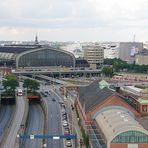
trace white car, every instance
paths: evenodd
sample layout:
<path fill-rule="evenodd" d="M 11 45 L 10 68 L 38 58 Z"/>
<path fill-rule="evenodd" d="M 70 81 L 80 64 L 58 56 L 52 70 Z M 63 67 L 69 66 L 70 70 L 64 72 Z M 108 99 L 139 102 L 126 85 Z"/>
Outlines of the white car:
<path fill-rule="evenodd" d="M 68 147 L 72 147 L 72 143 L 71 140 L 66 140 L 65 146 L 66 145 Z"/>
<path fill-rule="evenodd" d="M 68 123 L 65 119 L 63 122 L 63 127 L 69 126 L 68 125 Z"/>

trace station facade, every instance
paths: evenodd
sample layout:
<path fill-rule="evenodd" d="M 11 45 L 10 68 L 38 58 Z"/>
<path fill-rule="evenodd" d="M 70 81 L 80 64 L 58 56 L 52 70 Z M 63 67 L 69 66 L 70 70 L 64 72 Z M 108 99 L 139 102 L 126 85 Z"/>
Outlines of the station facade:
<path fill-rule="evenodd" d="M 54 49 L 50 47 L 46 48 L 42 48 L 26 51 L 22 53 L 19 54 L 16 58 L 16 68 L 23 67 L 33 67 L 38 66 L 36 67 L 45 66 L 57 66 L 74 67 L 75 65 L 75 59 L 74 55 L 66 51 L 65 51 L 58 49 Z"/>

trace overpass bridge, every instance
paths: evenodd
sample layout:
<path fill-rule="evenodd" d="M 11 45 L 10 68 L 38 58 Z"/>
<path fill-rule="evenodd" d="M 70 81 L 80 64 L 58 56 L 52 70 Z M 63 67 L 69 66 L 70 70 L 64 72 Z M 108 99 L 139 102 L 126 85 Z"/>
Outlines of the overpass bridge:
<path fill-rule="evenodd" d="M 62 85 L 69 84 L 69 82 L 68 82 L 54 78 L 42 75 L 37 75 L 33 78 L 34 77 L 30 77 L 21 75 L 20 74 L 19 79 L 24 79 L 22 80 L 28 79 L 35 80 L 39 82 L 41 84 L 45 84 L 45 82 L 41 80 L 36 79 L 34 79 L 38 77 L 39 78 L 46 80 L 48 80 L 55 83 L 62 84 Z"/>
<path fill-rule="evenodd" d="M 12 73 L 16 74 L 17 75 L 38 75 L 42 74 L 47 75 L 54 77 L 54 76 L 58 77 L 62 76 L 66 77 L 79 76 L 89 76 L 87 77 L 96 76 L 101 76 L 101 72 L 102 70 L 100 69 L 92 70 L 86 69 L 88 70 L 76 70 L 70 69 L 66 70 L 62 69 L 58 70 L 60 69 L 56 70 L 57 69 L 51 70 L 44 69 L 40 70 L 42 69 L 36 70 L 38 69 L 34 70 L 30 70 L 20 69 L 22 70 L 13 71 Z"/>
<path fill-rule="evenodd" d="M 36 77 L 47 80 L 51 81 L 55 83 L 62 84 L 62 85 L 69 84 L 68 82 L 61 80 L 51 77 L 43 75 L 36 75 Z"/>

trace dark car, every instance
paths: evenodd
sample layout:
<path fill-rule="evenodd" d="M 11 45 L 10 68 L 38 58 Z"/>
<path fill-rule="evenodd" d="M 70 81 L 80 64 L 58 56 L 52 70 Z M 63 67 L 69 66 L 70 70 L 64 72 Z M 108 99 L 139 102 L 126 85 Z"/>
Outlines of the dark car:
<path fill-rule="evenodd" d="M 55 102 L 56 101 L 55 98 L 52 98 L 52 101 Z"/>

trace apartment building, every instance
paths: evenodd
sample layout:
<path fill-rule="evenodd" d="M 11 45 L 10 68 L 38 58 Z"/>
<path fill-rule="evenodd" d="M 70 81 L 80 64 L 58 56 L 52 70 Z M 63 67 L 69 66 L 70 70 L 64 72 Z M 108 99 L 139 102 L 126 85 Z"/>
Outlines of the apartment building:
<path fill-rule="evenodd" d="M 135 58 L 136 54 L 137 54 L 141 51 L 143 50 L 143 43 L 141 42 L 120 42 L 119 49 L 119 58 L 124 61 L 127 61 L 129 63 L 133 63 L 135 62 Z"/>
<path fill-rule="evenodd" d="M 101 48 L 101 46 L 97 44 L 92 44 L 94 45 L 90 45 L 82 46 L 82 48 L 84 52 L 84 59 L 86 59 L 91 66 L 91 64 L 102 65 L 104 61 L 104 50 L 102 46 Z"/>

